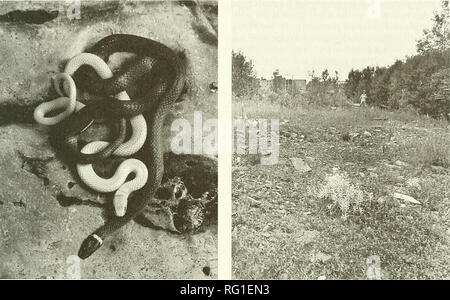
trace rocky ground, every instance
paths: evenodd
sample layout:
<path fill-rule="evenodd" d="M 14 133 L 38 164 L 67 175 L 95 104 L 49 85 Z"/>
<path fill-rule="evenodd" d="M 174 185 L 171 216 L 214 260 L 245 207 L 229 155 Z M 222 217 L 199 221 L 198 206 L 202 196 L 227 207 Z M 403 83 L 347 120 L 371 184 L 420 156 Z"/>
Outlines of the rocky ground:
<path fill-rule="evenodd" d="M 288 109 L 266 105 L 257 108 L 250 102 L 245 102 L 245 111 L 249 118 L 280 118 L 280 162 L 272 166 L 262 166 L 258 155 L 235 155 L 233 171 L 233 269 L 235 277 L 241 279 L 366 279 L 373 257 L 379 258 L 380 279 L 450 279 L 449 257 L 450 241 L 450 197 L 448 187 L 450 183 L 450 144 L 448 123 L 414 116 L 402 117 L 400 113 L 361 109 L 332 111 L 325 109 Z"/>
<path fill-rule="evenodd" d="M 75 255 L 84 238 L 104 223 L 110 195 L 100 196 L 84 187 L 73 173 L 70 166 L 59 159 L 49 141 L 49 128 L 35 124 L 31 113 L 38 103 L 56 98 L 49 77 L 61 71 L 67 60 L 103 37 L 113 33 L 128 33 L 155 39 L 175 49 L 185 52 L 189 60 L 188 75 L 188 91 L 183 103 L 178 105 L 173 116 L 191 116 L 196 109 L 215 117 L 217 96 L 209 90 L 210 83 L 217 81 L 217 5 L 212 2 L 199 5 L 195 2 L 157 2 L 151 1 L 129 2 L 107 1 L 103 2 L 81 1 L 80 19 L 70 19 L 67 15 L 68 4 L 64 1 L 52 2 L 4 2 L 0 9 L 1 50 L 0 57 L 0 175 L 4 182 L 0 190 L 0 278 L 74 278 L 78 267 Z M 179 234 L 131 222 L 112 236 L 95 255 L 80 263 L 80 278 L 214 278 L 217 274 L 216 224 L 214 220 L 195 234 Z M 85 140 L 100 138 L 86 132 Z"/>

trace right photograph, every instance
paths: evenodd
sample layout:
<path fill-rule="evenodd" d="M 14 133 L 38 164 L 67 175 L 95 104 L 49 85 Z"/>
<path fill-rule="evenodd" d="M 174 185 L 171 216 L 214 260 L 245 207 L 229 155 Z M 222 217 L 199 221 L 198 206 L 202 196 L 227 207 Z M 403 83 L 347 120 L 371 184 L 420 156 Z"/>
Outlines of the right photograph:
<path fill-rule="evenodd" d="M 280 0 L 276 1 L 234 0 L 232 4 L 232 103 L 233 107 L 232 228 L 233 279 L 306 279 L 311 280 L 362 279 L 450 279 L 450 65 L 449 0 L 380 0 L 304 1 Z"/>

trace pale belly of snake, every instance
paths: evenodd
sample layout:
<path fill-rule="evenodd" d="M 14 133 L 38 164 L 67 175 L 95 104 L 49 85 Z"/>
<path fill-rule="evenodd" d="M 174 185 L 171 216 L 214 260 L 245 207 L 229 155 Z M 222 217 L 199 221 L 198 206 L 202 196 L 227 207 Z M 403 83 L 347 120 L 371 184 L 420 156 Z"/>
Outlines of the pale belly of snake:
<path fill-rule="evenodd" d="M 161 183 L 164 171 L 162 136 L 163 124 L 166 114 L 181 95 L 185 85 L 185 58 L 164 45 L 160 43 L 146 38 L 130 35 L 119 34 L 109 36 L 101 40 L 87 51 L 97 55 L 106 61 L 109 56 L 116 52 L 128 52 L 136 54 L 138 58 L 134 63 L 128 65 L 111 79 L 101 80 L 87 68 L 81 68 L 75 78 L 77 86 L 89 82 L 86 87 L 91 86 L 97 92 L 111 97 L 123 90 L 130 91 L 131 101 L 120 101 L 109 99 L 98 101 L 94 101 L 62 122 L 55 133 L 63 142 L 63 150 L 72 154 L 80 159 L 77 136 L 93 119 L 105 116 L 122 120 L 141 114 L 145 117 L 148 129 L 146 142 L 142 148 L 137 154 L 144 162 L 148 170 L 148 180 L 144 187 L 131 195 L 125 215 L 121 217 L 115 216 L 107 220 L 105 224 L 86 238 L 81 245 L 78 256 L 83 259 L 87 258 L 99 248 L 106 237 L 129 222 L 142 213 L 154 196 Z M 108 157 L 123 142 L 124 136 L 123 132 L 124 128 L 119 126 L 119 133 L 116 142 L 112 142 L 110 147 L 102 153 L 82 158 L 88 161 L 94 161 Z"/>

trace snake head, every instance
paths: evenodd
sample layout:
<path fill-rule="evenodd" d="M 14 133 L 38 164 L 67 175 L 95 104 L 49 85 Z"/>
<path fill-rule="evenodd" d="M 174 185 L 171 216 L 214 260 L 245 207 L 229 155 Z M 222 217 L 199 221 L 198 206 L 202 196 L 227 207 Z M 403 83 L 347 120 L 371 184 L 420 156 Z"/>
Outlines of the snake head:
<path fill-rule="evenodd" d="M 85 259 L 92 255 L 102 244 L 103 242 L 101 238 L 94 234 L 88 236 L 83 242 L 79 250 L 78 255 L 81 259 Z"/>

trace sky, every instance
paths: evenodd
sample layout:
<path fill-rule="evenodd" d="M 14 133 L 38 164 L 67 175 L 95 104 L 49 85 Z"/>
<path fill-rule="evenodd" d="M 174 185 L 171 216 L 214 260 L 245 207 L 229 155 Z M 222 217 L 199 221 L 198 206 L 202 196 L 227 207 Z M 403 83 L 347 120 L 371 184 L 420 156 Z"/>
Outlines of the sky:
<path fill-rule="evenodd" d="M 345 80 L 351 68 L 361 69 L 367 66 L 385 66 L 393 64 L 396 59 L 403 59 L 416 53 L 416 41 L 422 37 L 423 29 L 432 28 L 433 11 L 439 11 L 441 0 L 234 0 L 232 4 L 232 17 L 233 23 L 232 36 L 233 50 L 242 52 L 253 61 L 257 76 L 270 79 L 275 69 L 279 69 L 281 74 L 288 78 L 309 79 L 309 72 L 313 70 L 319 76 L 326 67 L 332 75 L 336 69 L 339 73 L 339 80 Z"/>

